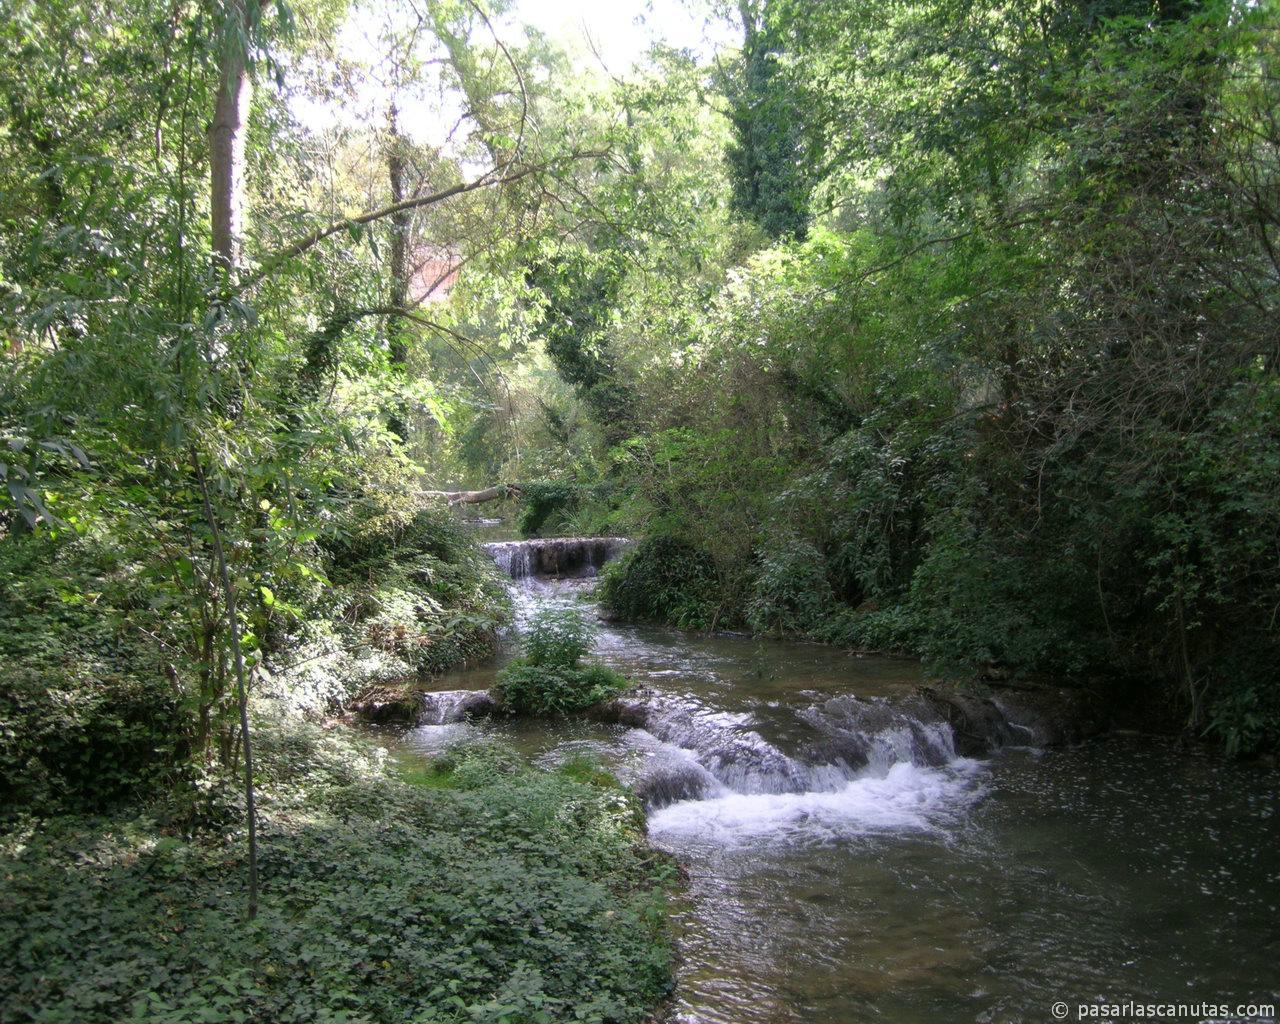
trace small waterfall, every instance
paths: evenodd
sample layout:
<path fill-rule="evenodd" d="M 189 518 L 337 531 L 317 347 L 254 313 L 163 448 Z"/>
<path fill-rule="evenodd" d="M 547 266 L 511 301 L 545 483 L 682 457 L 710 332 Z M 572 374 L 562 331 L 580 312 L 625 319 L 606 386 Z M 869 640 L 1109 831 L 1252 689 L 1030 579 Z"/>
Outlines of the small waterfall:
<path fill-rule="evenodd" d="M 698 803 L 727 801 L 741 810 L 785 807 L 787 813 L 804 814 L 809 801 L 829 815 L 843 805 L 838 795 L 856 789 L 866 797 L 868 782 L 892 779 L 915 786 L 923 779 L 932 786 L 936 772 L 961 769 L 969 763 L 958 757 L 952 727 L 931 704 L 920 698 L 866 698 L 843 696 L 791 709 L 772 709 L 774 729 L 751 713 L 718 711 L 689 696 L 644 690 L 612 701 L 597 712 L 599 718 L 632 728 L 628 742 L 643 763 L 625 774 L 650 811 L 688 802 L 689 826 L 698 820 Z M 899 802 L 909 800 L 904 789 Z"/>
<path fill-rule="evenodd" d="M 446 725 L 461 722 L 474 715 L 482 715 L 492 712 L 495 706 L 493 698 L 484 690 L 462 690 L 427 692 L 422 695 L 423 703 L 418 725 Z"/>
<path fill-rule="evenodd" d="M 926 700 L 839 696 L 786 711 L 775 735 L 757 715 L 717 712 L 659 694 L 629 705 L 617 719 L 630 725 L 640 720 L 657 747 L 676 747 L 676 755 L 653 754 L 634 786 L 650 810 L 650 832 L 671 842 L 731 846 L 747 843 L 828 843 L 877 832 L 930 831 L 954 821 L 983 793 L 977 763 L 958 757 L 951 725 Z"/>
<path fill-rule="evenodd" d="M 514 579 L 522 579 L 531 575 L 531 562 L 529 548 L 525 542 L 493 542 L 483 545 L 486 551 L 502 571 Z"/>
<path fill-rule="evenodd" d="M 631 542 L 627 538 L 613 537 L 590 537 L 586 538 L 553 538 L 487 543 L 482 546 L 505 573 L 515 579 L 522 579 L 534 576 L 557 577 L 582 577 L 595 575 L 600 568 Z"/>
<path fill-rule="evenodd" d="M 952 727 L 924 700 L 911 698 L 897 700 L 840 696 L 802 710 L 799 715 L 823 735 L 825 747 L 843 761 L 865 765 L 882 772 L 901 762 L 936 767 L 944 766 L 957 758 L 957 752 Z"/>
<path fill-rule="evenodd" d="M 695 703 L 691 698 L 654 694 L 647 703 L 643 728 L 660 741 L 691 752 L 696 761 L 726 790 L 742 793 L 777 793 L 836 788 L 854 774 L 847 763 L 837 760 L 824 764 L 812 762 L 800 752 L 788 753 L 762 735 L 749 714 L 718 711 Z"/>

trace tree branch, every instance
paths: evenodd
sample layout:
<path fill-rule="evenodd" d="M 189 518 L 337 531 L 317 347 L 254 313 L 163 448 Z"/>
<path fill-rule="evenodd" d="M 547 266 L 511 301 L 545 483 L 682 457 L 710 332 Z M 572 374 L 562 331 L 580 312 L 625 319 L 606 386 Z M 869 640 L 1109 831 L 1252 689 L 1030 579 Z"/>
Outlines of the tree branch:
<path fill-rule="evenodd" d="M 334 222 L 292 242 L 268 256 L 257 270 L 243 279 L 234 291 L 238 292 L 248 289 L 272 274 L 282 264 L 305 253 L 326 239 L 344 230 L 376 222 L 399 213 L 437 204 L 455 196 L 486 188 L 514 183 L 532 175 L 550 170 L 560 163 L 581 159 L 598 158 L 607 155 L 606 151 L 591 150 L 571 153 L 561 159 L 529 166 L 497 176 L 492 170 L 471 181 L 462 182 L 436 192 L 411 198 L 374 210 Z"/>
<path fill-rule="evenodd" d="M 450 504 L 472 504 L 505 499 L 510 497 L 519 498 L 522 494 L 522 488 L 517 484 L 499 484 L 482 490 L 466 491 L 423 491 L 418 493 L 423 497 L 436 498 L 442 498 Z"/>

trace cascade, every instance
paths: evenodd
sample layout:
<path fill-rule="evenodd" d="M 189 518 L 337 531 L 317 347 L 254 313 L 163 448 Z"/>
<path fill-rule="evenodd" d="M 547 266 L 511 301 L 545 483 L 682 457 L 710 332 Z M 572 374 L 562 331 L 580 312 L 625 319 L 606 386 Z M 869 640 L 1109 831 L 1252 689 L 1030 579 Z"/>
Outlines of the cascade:
<path fill-rule="evenodd" d="M 952 728 L 928 702 L 917 698 L 869 698 L 843 696 L 789 708 L 770 708 L 771 723 L 749 713 L 715 710 L 690 695 L 649 690 L 623 696 L 598 709 L 597 718 L 631 727 L 628 743 L 643 754 L 643 767 L 629 779 L 650 810 L 673 802 L 719 795 L 768 796 L 839 792 L 858 779 L 887 776 L 899 765 L 938 769 L 958 762 Z"/>
<path fill-rule="evenodd" d="M 613 537 L 588 537 L 584 538 L 544 538 L 520 541 L 491 542 L 483 545 L 484 549 L 501 569 L 515 580 L 534 576 L 570 578 L 592 576 L 610 559 L 616 556 L 631 542 L 627 538 Z"/>

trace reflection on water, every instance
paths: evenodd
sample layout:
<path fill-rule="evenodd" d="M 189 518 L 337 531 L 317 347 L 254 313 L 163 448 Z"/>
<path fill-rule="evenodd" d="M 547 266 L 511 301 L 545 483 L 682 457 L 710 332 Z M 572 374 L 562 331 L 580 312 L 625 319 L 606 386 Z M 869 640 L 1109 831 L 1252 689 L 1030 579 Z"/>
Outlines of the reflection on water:
<path fill-rule="evenodd" d="M 410 746 L 427 751 L 466 734 L 498 732 L 533 756 L 551 761 L 582 751 L 599 755 L 640 791 L 649 807 L 651 840 L 676 854 L 689 871 L 689 892 L 678 913 L 682 959 L 675 1018 L 687 1024 L 844 1024 L 861 1021 L 1049 1021 L 1053 1001 L 1280 1002 L 1280 826 L 1276 814 L 1277 771 L 1229 764 L 1161 740 L 1120 736 L 1053 753 L 1010 747 L 984 763 L 956 757 L 948 728 L 909 697 L 920 676 L 913 662 L 850 656 L 830 648 L 637 627 L 603 626 L 597 655 L 645 688 L 619 723 L 456 721 L 447 709 L 404 737 Z M 527 580 L 518 592 L 521 621 L 539 606 L 582 603 L 590 583 Z M 442 678 L 440 690 L 485 690 L 497 669 L 491 664 Z M 470 697 L 441 694 L 438 705 L 445 710 Z"/>
<path fill-rule="evenodd" d="M 682 979 L 681 1021 L 838 1022 L 869 1019 L 1019 1021 L 1048 1020 L 1048 1007 L 1057 997 L 1076 1004 L 1096 999 L 1276 1001 L 1280 888 L 1275 774 L 1219 765 L 1163 742 L 1124 738 L 1040 756 L 1028 751 L 1006 751 L 981 768 L 982 799 L 931 817 L 929 799 L 886 830 L 845 833 L 826 845 L 713 843 L 695 829 L 693 842 L 659 831 L 658 841 L 691 858 L 692 902 L 683 919 L 689 971 Z M 891 823 L 893 792 L 883 813 Z"/>

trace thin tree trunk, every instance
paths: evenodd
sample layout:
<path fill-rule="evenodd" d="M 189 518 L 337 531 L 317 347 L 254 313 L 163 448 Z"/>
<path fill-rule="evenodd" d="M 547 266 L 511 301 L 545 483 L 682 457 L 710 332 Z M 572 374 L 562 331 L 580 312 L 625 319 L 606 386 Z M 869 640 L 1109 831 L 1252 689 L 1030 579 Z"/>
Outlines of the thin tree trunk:
<path fill-rule="evenodd" d="M 391 236 L 388 272 L 388 299 L 390 307 L 403 308 L 408 306 L 410 262 L 410 238 L 413 210 L 399 209 L 390 216 Z M 389 184 L 393 205 L 400 206 L 406 198 L 406 140 L 398 130 L 397 107 L 392 102 L 388 114 L 388 138 L 387 164 Z M 408 340 L 405 322 L 393 318 L 387 323 L 389 359 L 393 372 L 401 378 L 406 373 L 408 357 Z M 403 400 L 397 400 L 389 416 L 388 427 L 402 442 L 407 442 L 409 433 L 408 410 Z"/>
<path fill-rule="evenodd" d="M 398 209 L 390 216 L 391 232 L 391 244 L 389 252 L 389 278 L 388 305 L 398 308 L 407 308 L 410 282 L 410 239 L 413 210 Z M 398 130 L 398 109 L 392 104 L 388 114 L 389 134 L 387 161 L 389 185 L 393 204 L 398 207 L 406 200 L 406 140 Z M 393 333 L 392 350 L 392 361 L 401 366 L 407 357 L 402 340 L 398 341 L 399 333 Z"/>
<path fill-rule="evenodd" d="M 205 518 L 210 529 L 216 562 L 223 591 L 236 675 L 241 737 L 243 741 L 246 805 L 248 824 L 248 860 L 249 875 L 248 918 L 255 919 L 258 907 L 257 835 L 255 790 L 250 728 L 247 706 L 247 687 L 237 614 L 236 593 L 229 573 L 219 524 L 211 503 L 205 474 L 199 458 L 193 450 L 192 459 L 200 488 Z"/>
<path fill-rule="evenodd" d="M 220 60 L 221 72 L 213 119 L 209 131 L 212 243 L 215 261 L 228 271 L 237 268 L 241 261 L 241 241 L 243 233 L 243 205 L 247 130 L 252 89 L 246 61 L 248 32 L 242 0 L 231 0 L 227 13 L 228 22 Z"/>

